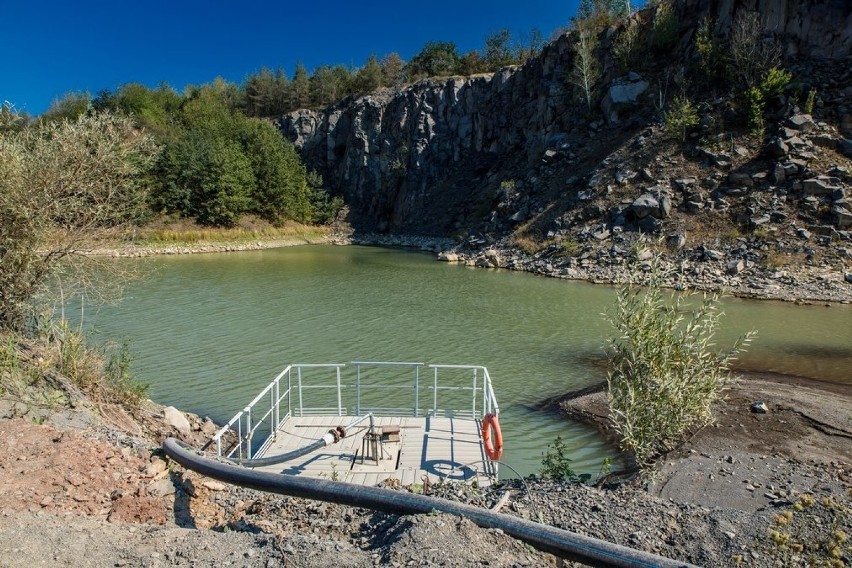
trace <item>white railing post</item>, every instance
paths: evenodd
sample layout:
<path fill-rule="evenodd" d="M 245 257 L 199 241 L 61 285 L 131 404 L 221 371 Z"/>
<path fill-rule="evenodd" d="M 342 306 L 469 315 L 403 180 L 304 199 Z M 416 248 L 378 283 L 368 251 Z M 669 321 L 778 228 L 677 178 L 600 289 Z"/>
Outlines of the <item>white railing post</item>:
<path fill-rule="evenodd" d="M 299 415 L 302 416 L 304 415 L 304 409 L 302 387 L 302 369 L 300 365 L 297 369 L 298 390 L 299 402 Z"/>
<path fill-rule="evenodd" d="M 341 383 L 341 376 L 340 367 L 336 367 L 337 396 L 337 400 L 338 416 L 342 416 L 342 406 Z"/>
<path fill-rule="evenodd" d="M 418 418 L 419 414 L 419 371 L 420 365 L 415 366 L 415 371 L 414 394 L 414 411 L 413 415 Z"/>
<path fill-rule="evenodd" d="M 273 440 L 277 440 L 277 433 L 280 422 L 280 375 L 275 379 L 274 398 L 273 425 L 272 436 Z"/>
<path fill-rule="evenodd" d="M 242 459 L 243 457 L 243 446 L 244 442 L 242 432 L 243 428 L 242 427 L 242 417 L 240 417 L 237 422 L 238 450 L 239 454 L 239 458 Z"/>
<path fill-rule="evenodd" d="M 436 366 L 434 369 L 433 396 L 433 411 L 432 415 L 437 417 L 438 383 L 438 369 Z"/>
<path fill-rule="evenodd" d="M 473 370 L 473 376 L 472 399 L 472 413 L 471 417 L 474 418 L 476 417 L 476 396 L 477 382 L 478 376 L 476 367 Z"/>
<path fill-rule="evenodd" d="M 292 404 L 292 369 L 288 366 L 287 373 L 287 395 L 288 415 L 291 416 L 293 415 Z"/>
<path fill-rule="evenodd" d="M 251 440 L 252 442 L 252 428 L 251 407 L 246 407 L 245 411 L 247 418 L 247 430 L 246 434 L 247 440 L 247 448 L 246 452 L 247 456 L 247 460 L 252 458 Z"/>
<path fill-rule="evenodd" d="M 491 412 L 491 407 L 490 402 L 488 398 L 488 391 L 490 384 L 490 378 L 487 372 L 488 371 L 484 371 L 483 382 L 483 401 L 482 399 L 483 416 Z"/>
<path fill-rule="evenodd" d="M 356 416 L 361 416 L 361 375 L 360 377 L 361 365 L 356 363 Z"/>

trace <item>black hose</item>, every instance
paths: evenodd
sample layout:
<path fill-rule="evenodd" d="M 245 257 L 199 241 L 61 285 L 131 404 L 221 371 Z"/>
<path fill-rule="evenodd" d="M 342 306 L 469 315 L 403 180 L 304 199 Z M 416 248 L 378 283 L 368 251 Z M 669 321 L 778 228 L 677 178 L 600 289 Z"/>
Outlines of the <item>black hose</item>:
<path fill-rule="evenodd" d="M 280 464 L 300 457 L 331 444 L 336 443 L 348 435 L 348 431 L 365 420 L 370 419 L 371 429 L 373 426 L 373 413 L 369 413 L 360 416 L 346 426 L 337 426 L 329 431 L 321 438 L 307 445 L 292 451 L 276 455 L 263 458 L 231 458 L 225 457 L 225 459 L 249 468 L 261 467 Z"/>
<path fill-rule="evenodd" d="M 280 464 L 289 461 L 307 454 L 313 451 L 324 447 L 328 444 L 325 438 L 321 438 L 309 444 L 289 452 L 263 458 L 240 459 L 238 458 L 224 458 L 228 460 L 248 468 L 260 467 Z"/>
<path fill-rule="evenodd" d="M 635 568 L 697 568 L 692 565 L 523 519 L 464 504 L 428 496 L 367 486 L 259 471 L 254 471 L 198 455 L 195 451 L 174 438 L 168 438 L 163 445 L 165 453 L 181 465 L 209 477 L 232 484 L 263 491 L 372 509 L 398 515 L 430 513 L 436 511 L 465 517 L 481 527 L 498 529 L 543 551 L 592 566 Z"/>

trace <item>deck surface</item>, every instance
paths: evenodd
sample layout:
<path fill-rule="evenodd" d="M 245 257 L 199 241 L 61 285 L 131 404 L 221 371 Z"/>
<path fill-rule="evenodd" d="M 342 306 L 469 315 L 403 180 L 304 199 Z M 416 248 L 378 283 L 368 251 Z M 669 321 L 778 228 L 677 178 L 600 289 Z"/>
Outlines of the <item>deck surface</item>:
<path fill-rule="evenodd" d="M 384 442 L 379 451 L 382 459 L 377 462 L 371 458 L 362 459 L 363 441 L 369 425 L 367 421 L 358 425 L 341 441 L 286 463 L 255 469 L 286 474 L 338 480 L 364 485 L 374 485 L 386 479 L 398 479 L 403 486 L 424 483 L 424 476 L 428 476 L 430 482 L 436 482 L 442 478 L 455 481 L 476 482 L 483 486 L 490 483 L 484 472 L 485 457 L 480 436 L 480 421 L 462 418 L 425 417 L 375 417 L 375 425 L 398 425 L 400 432 L 400 442 Z M 290 418 L 280 429 L 277 438 L 262 455 L 270 456 L 294 450 L 320 438 L 332 428 L 349 424 L 355 419 L 350 416 L 310 416 Z"/>

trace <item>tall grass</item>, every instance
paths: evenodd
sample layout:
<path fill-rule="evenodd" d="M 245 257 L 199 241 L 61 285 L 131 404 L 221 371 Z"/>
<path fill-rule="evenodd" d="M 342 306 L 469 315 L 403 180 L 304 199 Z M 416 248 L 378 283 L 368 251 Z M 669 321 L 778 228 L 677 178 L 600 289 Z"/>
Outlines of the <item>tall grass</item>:
<path fill-rule="evenodd" d="M 213 228 L 192 226 L 178 227 L 144 228 L 138 231 L 134 239 L 135 244 L 143 245 L 215 243 L 216 242 L 247 242 L 261 240 L 290 239 L 309 240 L 321 239 L 327 236 L 331 230 L 327 227 L 291 223 L 281 227 L 267 226 L 253 227 Z"/>
<path fill-rule="evenodd" d="M 147 398 L 148 386 L 136 380 L 131 371 L 131 359 L 130 352 L 126 345 L 118 349 L 110 345 L 95 347 L 89 345 L 83 332 L 72 327 L 67 320 L 54 320 L 39 317 L 33 334 L 27 336 L 11 331 L 0 332 L 0 392 L 12 394 L 39 403 L 49 400 L 54 404 L 62 398 L 56 396 L 57 389 L 66 391 L 67 397 L 73 397 L 75 389 L 95 401 L 119 403 L 130 408 L 136 407 Z"/>

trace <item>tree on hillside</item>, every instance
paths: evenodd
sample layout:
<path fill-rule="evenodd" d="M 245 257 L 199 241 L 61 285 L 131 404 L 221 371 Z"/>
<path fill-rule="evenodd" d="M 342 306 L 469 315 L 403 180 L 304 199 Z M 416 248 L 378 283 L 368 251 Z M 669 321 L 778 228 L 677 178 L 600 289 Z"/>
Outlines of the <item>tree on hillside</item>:
<path fill-rule="evenodd" d="M 90 109 L 92 102 L 92 97 L 87 91 L 80 93 L 68 93 L 61 98 L 54 100 L 48 109 L 41 115 L 37 119 L 38 122 L 57 122 L 65 120 L 76 120 Z"/>
<path fill-rule="evenodd" d="M 396 88 L 400 86 L 404 83 L 405 79 L 404 71 L 405 63 L 401 57 L 394 52 L 387 55 L 381 60 L 382 76 L 382 84 L 387 87 Z"/>
<path fill-rule="evenodd" d="M 314 73 L 310 78 L 310 101 L 312 106 L 322 106 L 339 100 L 350 94 L 352 79 L 351 72 L 344 66 L 341 65 L 333 66 L 324 65 L 317 68 Z"/>
<path fill-rule="evenodd" d="M 283 69 L 279 67 L 275 72 L 265 67 L 257 72 L 249 75 L 243 88 L 243 102 L 242 107 L 248 116 L 264 117 L 275 116 L 285 113 L 289 110 L 289 97 L 290 83 Z"/>
<path fill-rule="evenodd" d="M 765 38 L 760 16 L 757 12 L 740 12 L 734 20 L 730 36 L 730 46 L 731 64 L 730 75 L 735 78 L 745 92 L 748 88 L 755 87 L 764 79 L 771 68 L 776 67 L 780 64 L 782 50 L 778 42 L 770 38 Z"/>
<path fill-rule="evenodd" d="M 306 180 L 306 171 L 295 149 L 270 122 L 248 119 L 242 126 L 241 139 L 243 150 L 250 163 L 254 179 L 251 195 L 252 199 L 252 211 L 275 225 L 280 225 L 288 219 L 309 224 L 312 220 L 311 190 Z"/>
<path fill-rule="evenodd" d="M 122 224 L 138 220 L 146 212 L 145 199 L 149 168 L 158 150 L 152 139 L 134 128 L 130 119 L 110 113 L 88 113 L 76 119 L 57 122 L 44 121 L 21 132 L 0 132 L 0 328 L 22 330 L 36 295 L 60 278 L 66 292 L 76 285 L 85 286 L 82 268 L 87 259 L 79 254 L 96 246 L 105 233 Z"/>
<path fill-rule="evenodd" d="M 486 66 L 489 71 L 496 71 L 504 67 L 518 63 L 510 44 L 511 38 L 511 32 L 507 29 L 503 29 L 488 36 L 485 40 L 484 61 Z"/>
<path fill-rule="evenodd" d="M 589 20 L 578 21 L 576 27 L 576 36 L 574 65 L 570 75 L 570 82 L 580 89 L 588 108 L 591 109 L 595 94 L 596 85 L 601 75 L 601 65 L 596 53 L 599 43 L 597 28 Z"/>
<path fill-rule="evenodd" d="M 526 36 L 526 40 L 518 44 L 515 56 L 520 64 L 530 58 L 537 56 L 542 50 L 546 42 L 542 33 L 539 29 L 533 28 Z"/>
<path fill-rule="evenodd" d="M 455 42 L 427 42 L 423 49 L 408 62 L 407 67 L 408 76 L 413 80 L 426 77 L 453 75 L 458 72 L 460 58 L 457 52 L 457 48 Z"/>
<path fill-rule="evenodd" d="M 304 108 L 310 104 L 310 80 L 306 68 L 300 62 L 296 67 L 291 86 L 290 109 L 296 109 Z"/>
<path fill-rule="evenodd" d="M 366 64 L 357 71 L 354 81 L 354 89 L 357 94 L 364 94 L 374 92 L 382 86 L 382 69 L 375 54 L 371 54 Z"/>
<path fill-rule="evenodd" d="M 463 75 L 472 75 L 487 72 L 487 67 L 477 51 L 473 50 L 465 54 L 460 58 L 458 72 Z"/>
<path fill-rule="evenodd" d="M 174 118 L 179 110 L 182 101 L 180 95 L 165 82 L 155 89 L 137 83 L 129 83 L 121 86 L 114 94 L 107 90 L 101 91 L 92 102 L 92 107 L 96 110 L 104 110 L 117 111 L 132 117 L 136 125 L 158 135 L 168 135 L 173 133 L 175 128 Z"/>
<path fill-rule="evenodd" d="M 215 87 L 201 87 L 181 107 L 180 120 L 185 129 L 180 135 L 169 139 L 157 165 L 157 183 L 151 197 L 151 206 L 156 212 L 196 218 L 199 223 L 220 226 L 232 226 L 246 213 L 255 213 L 275 224 L 280 224 L 289 219 L 305 222 L 311 221 L 310 191 L 305 181 L 306 173 L 294 149 L 269 122 L 247 117 L 228 108 Z"/>
<path fill-rule="evenodd" d="M 632 7 L 629 0 L 580 0 L 580 4 L 578 8 L 577 15 L 575 20 L 584 20 L 590 23 L 593 23 L 596 28 L 601 29 L 611 24 L 615 19 L 623 17 L 631 13 Z"/>
<path fill-rule="evenodd" d="M 244 87 L 244 105 L 245 113 L 249 116 L 269 116 L 274 103 L 275 91 L 275 77 L 270 69 L 263 67 L 259 72 L 251 74 L 246 80 Z"/>
<path fill-rule="evenodd" d="M 200 224 L 223 226 L 232 226 L 250 208 L 253 179 L 251 164 L 235 141 L 200 130 L 194 130 L 166 146 L 157 168 L 159 187 L 152 195 L 153 205 L 158 212 L 176 213 L 195 218 Z"/>

